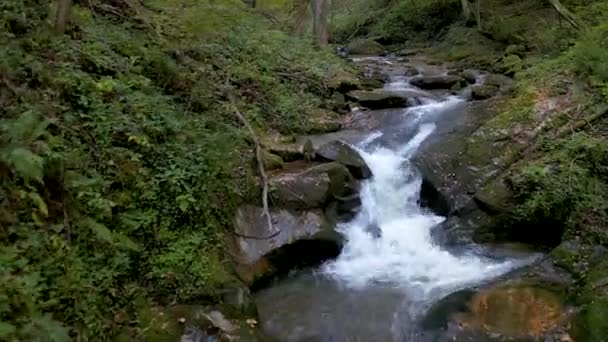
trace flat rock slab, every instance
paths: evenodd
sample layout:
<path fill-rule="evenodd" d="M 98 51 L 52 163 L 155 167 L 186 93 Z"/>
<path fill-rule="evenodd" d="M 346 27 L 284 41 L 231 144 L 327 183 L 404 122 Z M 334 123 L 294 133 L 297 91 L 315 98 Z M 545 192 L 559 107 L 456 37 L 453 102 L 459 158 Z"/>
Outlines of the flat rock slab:
<path fill-rule="evenodd" d="M 434 89 L 450 89 L 455 86 L 465 86 L 467 82 L 465 79 L 459 76 L 451 75 L 435 75 L 433 76 L 418 76 L 411 79 L 410 82 L 413 85 L 420 88 L 429 90 Z"/>
<path fill-rule="evenodd" d="M 348 99 L 358 102 L 361 106 L 372 109 L 399 108 L 408 107 L 420 104 L 420 98 L 422 97 L 420 93 L 415 91 L 401 91 L 379 90 L 368 91 L 358 90 L 350 92 L 346 95 Z"/>

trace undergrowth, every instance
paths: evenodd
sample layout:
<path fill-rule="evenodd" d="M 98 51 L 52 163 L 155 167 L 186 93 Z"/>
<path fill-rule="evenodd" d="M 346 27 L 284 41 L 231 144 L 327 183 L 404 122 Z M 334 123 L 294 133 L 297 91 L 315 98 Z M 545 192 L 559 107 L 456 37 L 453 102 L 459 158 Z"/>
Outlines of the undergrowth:
<path fill-rule="evenodd" d="M 219 299 L 218 289 L 237 282 L 221 248 L 223 236 L 231 227 L 234 209 L 257 192 L 251 166 L 252 143 L 234 115 L 235 105 L 250 119 L 261 134 L 270 128 L 290 135 L 308 129 L 307 113 L 325 104 L 326 81 L 344 66 L 326 51 L 313 50 L 306 40 L 287 36 L 264 18 L 250 12 L 238 1 L 157 0 L 120 2 L 109 0 L 75 1 L 72 24 L 65 35 L 55 35 L 50 25 L 54 10 L 43 0 L 11 0 L 0 3 L 0 177 L 0 340 L 108 340 L 120 334 L 134 338 L 144 336 L 156 328 L 145 311 L 157 305 L 176 303 L 216 303 Z M 227 91 L 236 95 L 237 103 L 227 102 Z"/>

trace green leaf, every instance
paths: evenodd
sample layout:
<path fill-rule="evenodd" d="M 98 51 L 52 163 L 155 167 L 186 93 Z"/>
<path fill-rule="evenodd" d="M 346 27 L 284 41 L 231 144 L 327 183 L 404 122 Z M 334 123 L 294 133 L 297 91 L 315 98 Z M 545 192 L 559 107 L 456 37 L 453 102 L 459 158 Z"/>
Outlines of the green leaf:
<path fill-rule="evenodd" d="M 87 225 L 88 225 L 97 238 L 106 242 L 112 243 L 114 242 L 113 233 L 103 224 L 97 222 L 91 219 L 88 219 Z"/>
<path fill-rule="evenodd" d="M 36 180 L 40 182 L 42 181 L 44 163 L 44 159 L 26 148 L 20 147 L 15 147 L 13 148 L 9 148 L 4 151 L 2 158 L 19 176 L 27 180 Z"/>
<path fill-rule="evenodd" d="M 8 337 L 15 332 L 16 329 L 14 325 L 4 322 L 0 321 L 0 338 L 6 338 Z"/>
<path fill-rule="evenodd" d="M 36 192 L 30 192 L 29 195 L 30 199 L 37 205 L 38 209 L 38 210 L 44 217 L 48 217 L 48 208 L 46 204 L 39 194 Z"/>

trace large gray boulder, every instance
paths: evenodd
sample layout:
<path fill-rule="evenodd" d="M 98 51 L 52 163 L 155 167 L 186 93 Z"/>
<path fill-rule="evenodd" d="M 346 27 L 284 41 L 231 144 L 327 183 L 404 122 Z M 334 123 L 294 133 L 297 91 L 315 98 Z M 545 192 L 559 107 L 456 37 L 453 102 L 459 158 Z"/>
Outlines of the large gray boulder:
<path fill-rule="evenodd" d="M 227 237 L 227 242 L 229 253 L 235 261 L 237 273 L 244 282 L 250 285 L 262 278 L 272 276 L 278 272 L 287 271 L 305 259 L 309 260 L 316 259 L 321 260 L 336 256 L 342 245 L 342 238 L 328 222 L 320 209 L 299 212 L 285 209 L 271 209 L 272 228 L 268 226 L 266 218 L 263 214 L 262 208 L 249 205 L 243 205 L 236 211 L 234 222 L 234 233 Z M 302 246 L 302 242 L 309 243 L 309 248 L 305 249 L 308 254 L 295 257 L 290 253 L 290 249 Z"/>
<path fill-rule="evenodd" d="M 459 86 L 457 87 L 465 86 L 467 82 L 464 78 L 454 75 L 435 75 L 431 76 L 417 76 L 411 79 L 410 82 L 413 85 L 422 89 L 451 89 L 452 87 Z"/>
<path fill-rule="evenodd" d="M 330 195 L 330 180 L 327 174 L 318 173 L 312 174 L 289 173 L 280 175 L 269 180 L 270 194 L 273 203 L 280 207 L 298 209 L 322 208 L 328 200 Z"/>
<path fill-rule="evenodd" d="M 372 91 L 356 90 L 346 94 L 347 98 L 350 100 L 358 102 L 361 106 L 372 109 L 400 108 L 412 106 L 420 104 L 420 100 L 425 94 L 415 91 L 398 91 L 376 90 Z"/>
<path fill-rule="evenodd" d="M 359 179 L 364 179 L 372 177 L 372 173 L 365 161 L 357 151 L 348 144 L 340 140 L 336 140 L 320 146 L 316 150 L 316 157 L 323 161 L 334 161 L 339 163 L 345 165 L 354 176 Z"/>
<path fill-rule="evenodd" d="M 280 174 L 271 178 L 269 181 L 271 201 L 275 207 L 282 208 L 304 210 L 318 208 L 325 208 L 328 203 L 333 200 L 341 201 L 340 199 L 357 193 L 354 179 L 347 167 L 342 164 L 335 162 L 331 162 L 311 167 L 306 170 Z"/>

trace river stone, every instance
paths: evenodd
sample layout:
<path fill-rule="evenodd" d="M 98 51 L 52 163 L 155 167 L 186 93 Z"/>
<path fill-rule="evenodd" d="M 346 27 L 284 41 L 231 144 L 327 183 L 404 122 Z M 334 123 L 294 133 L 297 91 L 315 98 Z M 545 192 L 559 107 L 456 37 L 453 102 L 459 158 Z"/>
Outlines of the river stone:
<path fill-rule="evenodd" d="M 289 270 L 289 262 L 297 263 L 297 260 L 274 260 L 273 255 L 279 255 L 298 242 L 307 241 L 311 242 L 311 248 L 308 253 L 322 259 L 330 256 L 315 255 L 315 241 L 323 246 L 334 246 L 338 251 L 342 243 L 342 238 L 327 221 L 321 210 L 312 210 L 299 212 L 285 209 L 271 209 L 270 213 L 272 218 L 273 226 L 271 230 L 268 225 L 262 209 L 251 205 L 244 205 L 237 209 L 234 222 L 235 235 L 227 237 L 227 242 L 229 253 L 235 260 L 237 274 L 246 284 L 251 285 L 260 278 L 271 276 L 277 272 Z M 277 262 L 284 263 L 278 266 Z"/>
<path fill-rule="evenodd" d="M 327 174 L 318 173 L 313 174 L 288 173 L 273 177 L 269 181 L 269 191 L 271 202 L 282 208 L 302 209 L 321 208 L 328 200 L 330 193 L 330 180 Z"/>
<path fill-rule="evenodd" d="M 420 103 L 421 93 L 414 91 L 389 91 L 385 90 L 365 91 L 358 90 L 349 92 L 346 96 L 351 100 L 356 101 L 364 107 L 372 109 L 377 109 L 396 108 L 407 107 L 419 104 Z"/>
<path fill-rule="evenodd" d="M 372 175 L 371 171 L 365 161 L 357 151 L 348 144 L 340 140 L 335 140 L 319 147 L 316 150 L 316 157 L 322 160 L 331 161 L 335 161 L 346 166 L 353 175 L 354 176 L 359 179 L 363 179 L 370 178 Z"/>
<path fill-rule="evenodd" d="M 265 150 L 263 151 L 264 165 L 264 166 L 266 170 L 274 170 L 283 168 L 283 159 L 278 155 L 269 152 Z"/>
<path fill-rule="evenodd" d="M 495 115 L 492 104 L 481 102 L 461 103 L 438 120 L 436 130 L 421 145 L 414 156 L 413 161 L 421 172 L 424 184 L 433 190 L 427 190 L 436 195 L 434 202 L 442 205 L 430 208 L 444 215 L 447 207 L 449 212 L 458 212 L 472 200 L 472 195 L 489 179 L 497 175 L 500 170 L 501 164 L 491 158 L 497 154 L 496 150 L 505 147 L 492 143 L 491 137 L 483 136 L 474 136 L 479 140 L 470 141 L 471 137 L 484 122 Z"/>
<path fill-rule="evenodd" d="M 496 95 L 497 95 L 500 90 L 500 88 L 484 84 L 482 85 L 476 85 L 472 86 L 471 91 L 471 95 L 473 100 L 484 100 L 492 97 Z"/>
<path fill-rule="evenodd" d="M 359 78 L 357 78 L 354 74 L 344 71 L 339 71 L 331 76 L 328 81 L 328 88 L 334 91 L 342 93 L 357 89 L 361 86 L 361 82 Z"/>
<path fill-rule="evenodd" d="M 342 164 L 335 162 L 331 162 L 311 167 L 303 171 L 299 171 L 279 174 L 273 177 L 269 181 L 271 201 L 277 208 L 302 209 L 324 208 L 329 201 L 335 199 L 339 200 L 345 196 L 358 195 L 354 181 L 353 177 L 347 168 Z"/>
<path fill-rule="evenodd" d="M 349 54 L 356 55 L 380 55 L 385 52 L 385 48 L 379 43 L 372 39 L 358 38 L 350 42 L 347 47 Z"/>
<path fill-rule="evenodd" d="M 308 119 L 309 123 L 309 127 L 306 133 L 311 134 L 316 134 L 334 132 L 340 130 L 342 126 L 342 120 L 339 114 L 335 112 L 319 108 L 314 110 L 309 114 Z"/>
<path fill-rule="evenodd" d="M 461 74 L 462 78 L 468 83 L 471 84 L 475 84 L 477 79 L 478 72 L 474 70 L 468 69 L 466 70 L 464 70 Z"/>
<path fill-rule="evenodd" d="M 544 288 L 532 285 L 501 285 L 479 290 L 463 290 L 450 295 L 436 303 L 428 312 L 422 323 L 423 329 L 434 336 L 433 341 L 555 341 L 560 341 L 562 337 L 567 335 L 562 329 L 567 325 L 567 314 L 560 295 Z M 430 339 L 420 338 L 422 342 Z"/>
<path fill-rule="evenodd" d="M 455 86 L 462 86 L 466 85 L 466 81 L 462 77 L 458 76 L 450 75 L 436 75 L 434 76 L 418 76 L 411 79 L 410 83 L 418 88 L 430 90 L 433 89 L 451 89 Z"/>

